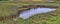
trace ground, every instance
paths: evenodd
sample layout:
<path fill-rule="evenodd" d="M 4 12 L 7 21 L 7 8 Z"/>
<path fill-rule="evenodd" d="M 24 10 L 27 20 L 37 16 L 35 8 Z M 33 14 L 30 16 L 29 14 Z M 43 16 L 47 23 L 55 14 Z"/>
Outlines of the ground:
<path fill-rule="evenodd" d="M 20 18 L 17 18 L 18 20 L 16 21 L 16 23 L 14 21 L 11 20 L 5 21 L 5 23 L 12 23 L 12 24 L 15 24 L 18 23 L 18 24 L 60 24 L 60 12 L 59 12 L 60 10 L 59 10 L 60 8 L 59 9 L 57 9 L 57 11 L 54 12 L 43 14 L 42 15 L 39 14 L 29 18 L 29 19 L 24 20 Z M 14 4 L 14 3 L 3 3 L 0 5 L 0 16 L 9 16 L 12 12 L 15 12 L 14 10 L 12 10 L 9 7 L 11 7 L 11 6 L 22 6 L 22 5 L 30 5 L 31 3 L 17 3 L 17 4 Z M 38 2 L 38 4 L 52 4 L 52 5 L 60 5 L 60 4 L 57 3 L 50 3 L 50 2 Z M 0 24 L 3 24 L 3 22 L 0 22 Z M 34 2 L 35 3 L 35 2 Z M 37 2 L 36 3 L 37 3 Z M 32 3 L 33 4 L 33 3 Z"/>

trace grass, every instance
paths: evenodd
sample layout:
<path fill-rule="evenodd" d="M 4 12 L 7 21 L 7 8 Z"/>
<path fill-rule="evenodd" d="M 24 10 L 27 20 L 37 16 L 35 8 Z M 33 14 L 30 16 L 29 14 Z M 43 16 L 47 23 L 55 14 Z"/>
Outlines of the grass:
<path fill-rule="evenodd" d="M 35 16 L 28 19 L 22 21 L 22 23 L 19 19 L 18 22 L 21 24 L 60 24 L 60 13 L 59 15 L 60 12 L 59 11 L 60 9 L 57 9 L 57 11 L 53 13 L 50 13 L 41 15 L 39 14 L 40 15 L 35 15 Z M 43 4 L 48 4 L 59 5 L 58 3 L 40 3 Z M 50 15 L 51 14 L 53 15 Z"/>
<path fill-rule="evenodd" d="M 59 12 L 60 14 L 59 10 L 55 13 L 54 12 L 51 16 L 49 13 L 41 15 L 40 14 L 36 15 L 35 16 L 28 19 L 24 20 L 20 18 L 18 18 L 17 22 L 20 24 L 42 24 L 40 23 L 45 24 L 60 24 L 60 16 Z M 10 9 L 9 7 L 16 6 L 29 5 L 32 3 L 20 3 L 16 4 L 10 3 L 2 3 L 2 5 L 0 5 L 0 16 L 8 16 L 12 13 L 16 11 Z M 51 3 L 41 2 L 43 3 L 38 2 L 38 4 L 48 4 L 59 5 L 58 3 Z M 53 16 L 54 14 L 57 14 L 57 16 Z M 2 24 L 1 21 L 0 23 Z"/>
<path fill-rule="evenodd" d="M 15 12 L 8 7 L 15 6 L 12 4 L 3 4 L 1 5 L 0 6 L 0 16 L 8 16 L 13 12 Z"/>

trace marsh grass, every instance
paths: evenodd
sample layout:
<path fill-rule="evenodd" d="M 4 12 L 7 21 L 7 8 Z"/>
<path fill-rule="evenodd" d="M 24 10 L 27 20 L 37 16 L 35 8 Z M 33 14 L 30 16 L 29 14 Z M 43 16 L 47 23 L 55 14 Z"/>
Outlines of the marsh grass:
<path fill-rule="evenodd" d="M 59 10 L 60 12 L 60 8 L 55 14 L 58 14 L 56 15 L 58 16 L 54 16 L 53 17 L 54 13 L 52 15 L 48 14 L 39 15 L 41 14 L 37 15 L 35 15 L 35 16 L 28 19 L 24 20 L 20 18 L 18 18 L 17 22 L 20 24 L 42 24 L 40 23 L 47 24 L 59 24 L 60 22 L 60 16 L 59 12 L 60 14 Z M 12 13 L 17 11 L 15 11 L 10 9 L 9 7 L 14 6 L 19 6 L 17 5 L 21 6 L 26 5 L 30 5 L 30 3 L 20 3 L 16 4 L 10 3 L 2 3 L 4 4 L 0 5 L 0 16 L 8 16 Z M 45 3 L 41 2 L 43 3 L 38 2 L 38 4 L 51 4 L 56 5 L 54 4 L 58 5 L 60 4 L 54 3 Z M 3 24 L 1 21 L 0 24 Z M 22 10 L 21 8 L 20 10 Z M 23 8 L 23 10 L 24 10 L 24 9 Z M 44 20 L 44 18 L 45 18 L 45 19 Z"/>
<path fill-rule="evenodd" d="M 12 5 L 7 4 L 3 4 L 1 5 L 0 6 L 0 16 L 8 16 L 13 12 L 15 12 L 8 7 L 15 6 L 11 4 Z"/>

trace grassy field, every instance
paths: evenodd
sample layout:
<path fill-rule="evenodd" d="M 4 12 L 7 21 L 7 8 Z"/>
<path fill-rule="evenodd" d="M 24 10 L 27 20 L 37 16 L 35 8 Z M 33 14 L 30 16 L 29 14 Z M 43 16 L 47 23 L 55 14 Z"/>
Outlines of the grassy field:
<path fill-rule="evenodd" d="M 60 10 L 58 8 L 56 12 L 46 13 L 46 14 L 42 14 L 41 16 L 40 14 L 36 15 L 28 19 L 24 20 L 20 18 L 17 18 L 18 20 L 17 20 L 18 24 L 60 24 L 60 14 L 59 14 L 60 12 L 59 12 Z M 18 4 L 14 4 L 14 3 L 3 3 L 0 5 L 0 16 L 9 16 L 11 13 L 15 12 L 14 10 L 12 10 L 9 7 L 12 7 L 12 6 L 22 6 L 22 5 L 30 5 L 31 3 L 18 3 Z M 39 2 L 38 4 L 52 4 L 52 5 L 59 5 L 58 3 L 46 3 L 46 2 L 43 2 L 41 3 Z M 9 20 L 7 23 L 10 22 L 11 23 L 12 22 L 12 24 L 15 24 L 14 21 L 11 21 Z M 3 24 L 3 22 L 0 22 L 0 24 Z M 32 3 L 33 4 L 33 3 Z"/>
<path fill-rule="evenodd" d="M 9 15 L 13 12 L 15 12 L 8 7 L 11 7 L 15 5 L 11 4 L 1 4 L 0 7 L 0 16 L 8 16 Z"/>

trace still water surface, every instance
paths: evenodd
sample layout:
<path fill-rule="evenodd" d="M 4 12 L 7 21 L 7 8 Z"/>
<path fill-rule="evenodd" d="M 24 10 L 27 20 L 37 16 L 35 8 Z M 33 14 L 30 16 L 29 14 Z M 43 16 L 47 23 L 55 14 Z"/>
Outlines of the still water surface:
<path fill-rule="evenodd" d="M 24 18 L 22 19 L 26 19 L 34 15 L 38 14 L 45 13 L 53 11 L 57 10 L 56 9 L 50 8 L 35 8 L 37 9 L 32 8 L 32 9 L 24 11 L 20 14 L 19 13 L 19 17 Z"/>

